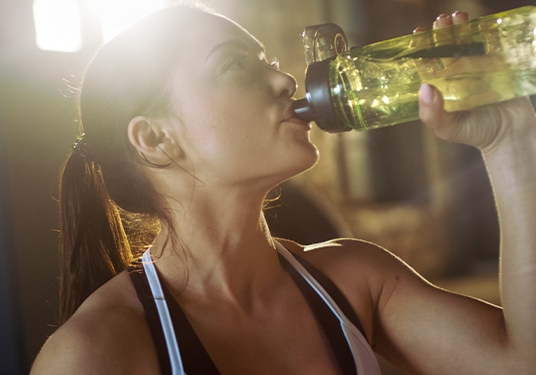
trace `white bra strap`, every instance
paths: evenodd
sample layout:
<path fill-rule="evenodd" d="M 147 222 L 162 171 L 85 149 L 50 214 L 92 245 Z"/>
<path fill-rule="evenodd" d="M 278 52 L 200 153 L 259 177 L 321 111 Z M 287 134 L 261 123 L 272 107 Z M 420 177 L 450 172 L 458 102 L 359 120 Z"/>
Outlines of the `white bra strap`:
<path fill-rule="evenodd" d="M 369 352 L 369 355 L 374 356 L 373 352 L 369 345 L 364 345 L 367 341 L 363 335 L 347 317 L 331 297 L 319 283 L 291 253 L 288 249 L 275 240 L 276 249 L 302 276 L 323 300 L 337 317 L 339 319 L 342 329 L 347 340 L 349 343 L 351 341 L 347 334 L 349 329 L 353 335 L 359 338 L 359 340 L 364 348 Z M 357 355 L 352 345 L 349 346 L 355 357 Z"/>
<path fill-rule="evenodd" d="M 143 254 L 142 261 L 152 294 L 157 308 L 165 339 L 171 364 L 172 374 L 175 375 L 185 375 L 178 345 L 175 335 L 171 319 L 167 305 L 159 279 L 150 254 L 150 248 Z"/>

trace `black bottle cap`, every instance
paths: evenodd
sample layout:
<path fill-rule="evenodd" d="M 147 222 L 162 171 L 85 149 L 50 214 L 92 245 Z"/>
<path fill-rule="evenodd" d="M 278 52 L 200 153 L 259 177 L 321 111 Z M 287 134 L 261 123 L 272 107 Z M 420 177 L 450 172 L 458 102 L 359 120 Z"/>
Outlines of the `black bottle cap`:
<path fill-rule="evenodd" d="M 333 107 L 330 93 L 329 70 L 329 66 L 334 57 L 321 61 L 311 63 L 308 67 L 306 73 L 306 97 L 298 100 L 293 105 L 296 116 L 306 121 L 314 121 L 323 130 L 329 132 L 334 133 L 352 130 L 351 128 L 347 127 L 339 120 Z"/>

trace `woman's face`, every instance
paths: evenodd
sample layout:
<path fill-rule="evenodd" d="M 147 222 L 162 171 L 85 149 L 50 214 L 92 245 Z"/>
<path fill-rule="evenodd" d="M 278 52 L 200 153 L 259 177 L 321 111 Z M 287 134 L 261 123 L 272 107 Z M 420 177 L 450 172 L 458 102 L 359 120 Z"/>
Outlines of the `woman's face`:
<path fill-rule="evenodd" d="M 190 171 L 204 183 L 230 185 L 241 183 L 258 183 L 274 185 L 313 166 L 317 159 L 317 149 L 309 140 L 310 125 L 295 118 L 291 109 L 292 97 L 296 88 L 296 81 L 288 74 L 278 71 L 265 57 L 263 46 L 242 28 L 226 19 L 208 14 L 201 14 L 191 21 L 186 37 L 185 46 L 177 71 L 172 95 L 173 123 L 178 138 L 191 166 Z"/>

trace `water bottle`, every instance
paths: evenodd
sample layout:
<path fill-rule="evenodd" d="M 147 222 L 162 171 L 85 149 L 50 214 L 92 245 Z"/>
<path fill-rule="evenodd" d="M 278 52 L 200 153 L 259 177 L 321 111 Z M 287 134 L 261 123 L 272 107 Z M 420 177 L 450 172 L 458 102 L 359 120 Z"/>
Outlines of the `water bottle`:
<path fill-rule="evenodd" d="M 306 73 L 306 97 L 295 102 L 294 109 L 297 116 L 307 121 L 315 121 L 320 128 L 329 132 L 339 132 L 351 130 L 367 130 L 419 119 L 418 93 L 422 82 L 436 86 L 443 95 L 447 112 L 463 110 L 536 93 L 536 7 L 526 6 L 520 8 L 482 17 L 465 23 L 400 37 L 348 50 L 344 33 L 335 25 L 329 24 L 310 27 L 303 33 L 308 65 Z"/>

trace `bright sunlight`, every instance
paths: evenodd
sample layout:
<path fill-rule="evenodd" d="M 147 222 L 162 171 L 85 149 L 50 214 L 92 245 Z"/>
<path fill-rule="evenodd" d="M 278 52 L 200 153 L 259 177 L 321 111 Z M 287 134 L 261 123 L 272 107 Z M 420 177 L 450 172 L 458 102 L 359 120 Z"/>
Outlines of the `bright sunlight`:
<path fill-rule="evenodd" d="M 163 7 L 164 5 L 164 0 L 91 0 L 92 6 L 96 7 L 95 11 L 99 14 L 102 22 L 102 33 L 104 42 L 108 41 L 147 15 Z"/>
<path fill-rule="evenodd" d="M 34 0 L 33 7 L 34 22 L 36 31 L 36 43 L 39 48 L 43 50 L 53 51 L 74 52 L 78 51 L 81 47 L 82 43 L 80 19 L 80 11 L 76 0 Z"/>
<path fill-rule="evenodd" d="M 33 10 L 36 33 L 36 42 L 38 47 L 43 50 L 69 52 L 77 52 L 82 46 L 81 17 L 80 8 L 90 12 L 99 19 L 102 26 L 102 38 L 105 43 L 147 15 L 165 6 L 165 0 L 82 0 L 83 3 L 79 0 L 33 0 Z M 83 7 L 78 6 L 82 3 Z"/>

